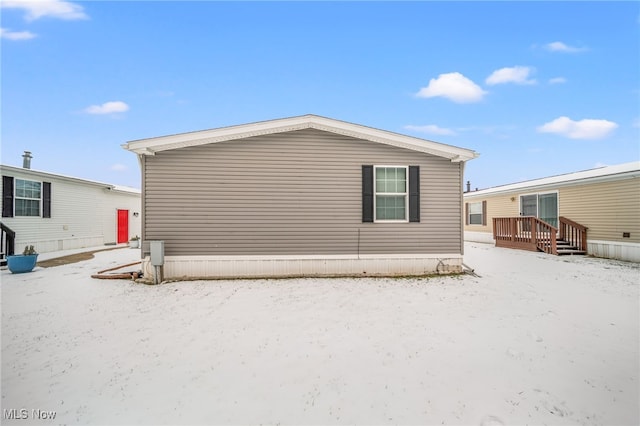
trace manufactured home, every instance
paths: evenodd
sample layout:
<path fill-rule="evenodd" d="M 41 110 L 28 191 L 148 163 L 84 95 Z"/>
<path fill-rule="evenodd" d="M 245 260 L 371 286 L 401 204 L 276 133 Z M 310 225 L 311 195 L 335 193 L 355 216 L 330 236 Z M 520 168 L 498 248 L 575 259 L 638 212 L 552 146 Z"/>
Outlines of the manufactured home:
<path fill-rule="evenodd" d="M 609 166 L 473 191 L 465 191 L 465 239 L 470 241 L 489 242 L 506 247 L 550 250 L 550 239 L 555 238 L 557 246 L 554 254 L 571 253 L 582 253 L 600 257 L 640 262 L 640 166 L 640 161 Z M 533 234 L 530 229 L 538 229 Z"/>
<path fill-rule="evenodd" d="M 40 253 L 98 246 L 109 244 L 127 243 L 130 238 L 141 233 L 140 222 L 141 200 L 140 190 L 136 189 L 30 169 L 30 167 L 18 167 L 1 165 L 0 170 L 2 177 L 1 193 L 2 201 L 2 255 L 22 252 L 26 245 L 32 245 Z M 8 242 L 12 243 L 12 247 L 7 247 Z"/>
<path fill-rule="evenodd" d="M 306 115 L 202 131 L 133 141 L 122 146 L 138 156 L 142 171 L 142 255 L 146 276 L 152 276 L 157 269 L 151 265 L 151 246 L 164 248 L 161 255 L 164 278 L 189 277 L 224 277 L 417 275 L 461 272 L 463 245 L 462 187 L 465 162 L 478 156 L 475 151 L 314 115 Z"/>

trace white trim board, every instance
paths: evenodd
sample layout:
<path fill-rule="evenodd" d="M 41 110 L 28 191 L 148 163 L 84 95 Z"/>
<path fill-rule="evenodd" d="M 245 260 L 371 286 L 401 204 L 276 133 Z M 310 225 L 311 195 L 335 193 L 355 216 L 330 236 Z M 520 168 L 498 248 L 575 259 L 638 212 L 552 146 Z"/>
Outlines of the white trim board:
<path fill-rule="evenodd" d="M 157 152 L 181 148 L 241 139 L 257 136 L 301 130 L 310 128 L 328 132 L 412 150 L 446 158 L 454 162 L 463 162 L 479 157 L 475 151 L 414 137 L 333 119 L 310 114 L 305 115 L 213 129 L 179 134 L 131 141 L 122 145 L 122 147 L 139 155 L 153 155 Z"/>

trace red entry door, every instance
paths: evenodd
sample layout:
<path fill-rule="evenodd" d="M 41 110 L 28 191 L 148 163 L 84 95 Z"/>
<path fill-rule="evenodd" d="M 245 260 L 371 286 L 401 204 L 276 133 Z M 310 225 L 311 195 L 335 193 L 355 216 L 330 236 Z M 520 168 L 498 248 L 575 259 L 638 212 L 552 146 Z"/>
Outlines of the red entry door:
<path fill-rule="evenodd" d="M 128 224 L 129 214 L 129 210 L 117 210 L 117 244 L 128 242 L 129 238 Z"/>

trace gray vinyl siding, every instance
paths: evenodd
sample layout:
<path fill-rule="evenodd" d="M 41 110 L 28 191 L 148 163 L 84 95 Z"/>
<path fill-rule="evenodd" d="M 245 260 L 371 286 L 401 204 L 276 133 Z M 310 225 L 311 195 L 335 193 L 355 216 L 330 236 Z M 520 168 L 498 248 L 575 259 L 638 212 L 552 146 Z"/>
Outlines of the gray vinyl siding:
<path fill-rule="evenodd" d="M 382 144 L 311 129 L 296 131 L 159 152 L 153 156 L 143 156 L 144 253 L 148 251 L 148 240 L 165 240 L 165 255 L 266 255 L 462 253 L 461 165 L 443 158 Z M 362 223 L 361 166 L 366 164 L 377 165 L 420 165 L 420 194 L 421 223 Z"/>

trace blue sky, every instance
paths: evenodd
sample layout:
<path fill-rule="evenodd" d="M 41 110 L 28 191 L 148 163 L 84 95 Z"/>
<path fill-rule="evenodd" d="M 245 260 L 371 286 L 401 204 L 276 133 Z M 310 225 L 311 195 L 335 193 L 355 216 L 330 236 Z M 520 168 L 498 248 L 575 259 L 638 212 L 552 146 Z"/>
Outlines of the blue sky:
<path fill-rule="evenodd" d="M 110 183 L 140 187 L 137 157 L 119 146 L 131 140 L 306 114 L 316 114 L 472 149 L 482 155 L 467 164 L 466 178 L 480 188 L 640 159 L 640 2 L 129 2 L 1 1 L 2 92 L 2 164 L 21 166 L 23 150 L 33 151 L 32 168 Z"/>

